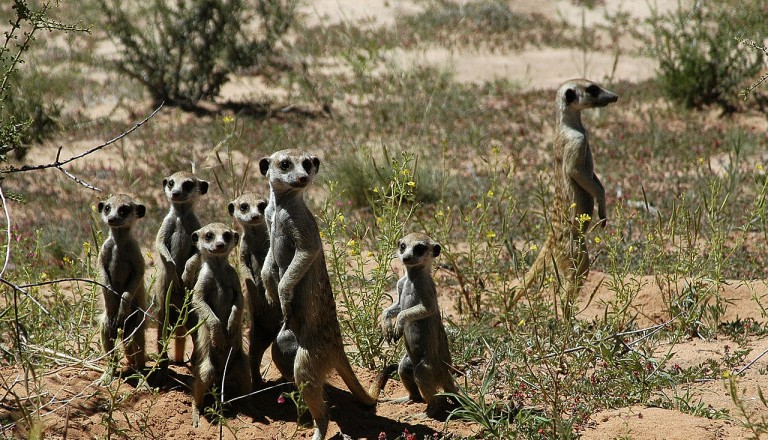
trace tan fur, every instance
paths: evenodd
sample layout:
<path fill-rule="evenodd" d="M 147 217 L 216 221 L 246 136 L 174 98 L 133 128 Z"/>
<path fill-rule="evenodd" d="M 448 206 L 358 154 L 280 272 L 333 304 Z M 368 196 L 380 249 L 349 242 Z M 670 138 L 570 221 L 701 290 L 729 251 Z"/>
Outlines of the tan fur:
<path fill-rule="evenodd" d="M 263 354 L 277 336 L 283 319 L 277 292 L 272 296 L 267 295 L 261 276 L 261 272 L 269 249 L 269 236 L 264 214 L 268 201 L 253 194 L 249 193 L 241 196 L 229 203 L 228 212 L 237 222 L 243 231 L 239 254 L 240 264 L 240 274 L 246 287 L 252 320 L 249 332 L 249 357 L 252 379 L 254 388 L 262 386 L 264 382 L 260 369 Z M 293 355 L 285 359 L 277 343 L 273 344 L 272 359 L 285 379 L 293 381 Z M 295 348 L 289 351 L 295 356 Z"/>
<path fill-rule="evenodd" d="M 193 288 L 192 309 L 200 324 L 194 336 L 195 340 L 193 352 L 193 369 L 195 378 L 193 389 L 193 426 L 198 427 L 200 412 L 203 408 L 205 394 L 216 387 L 219 393 L 223 392 L 225 401 L 234 397 L 250 393 L 251 387 L 250 371 L 242 346 L 243 297 L 237 272 L 228 261 L 228 256 L 239 240 L 239 234 L 220 223 L 212 223 L 194 232 L 191 237 L 200 253 L 201 259 L 201 267 Z M 226 389 L 221 390 L 222 378 Z"/>
<path fill-rule="evenodd" d="M 98 210 L 102 219 L 110 228 L 109 235 L 102 245 L 98 258 L 100 282 L 110 288 L 103 288 L 104 312 L 100 320 L 101 345 L 106 354 L 114 351 L 118 330 L 122 330 L 126 358 L 131 366 L 137 371 L 145 367 L 145 330 L 147 302 L 144 280 L 145 263 L 139 244 L 131 234 L 131 230 L 137 219 L 144 217 L 146 211 L 144 205 L 138 204 L 129 196 L 122 194 L 117 194 L 98 204 Z M 100 381 L 105 384 L 112 380 L 114 370 L 110 364 Z"/>
<path fill-rule="evenodd" d="M 345 354 L 334 300 L 317 223 L 313 215 L 304 202 L 304 191 L 318 172 L 320 161 L 317 157 L 298 150 L 282 150 L 260 160 L 260 169 L 263 175 L 268 176 L 271 190 L 270 205 L 267 210 L 271 214 L 270 249 L 262 274 L 269 296 L 278 294 L 285 321 L 284 327 L 293 331 L 296 337 L 298 346 L 294 367 L 294 377 L 315 423 L 314 440 L 325 439 L 328 425 L 327 409 L 323 397 L 323 388 L 329 372 L 335 368 L 357 400 L 368 406 L 374 406 L 377 400 L 367 393 L 357 379 Z M 273 276 L 276 269 L 279 277 Z"/>
<path fill-rule="evenodd" d="M 523 297 L 534 283 L 539 281 L 548 270 L 557 270 L 549 275 L 560 277 L 567 298 L 563 310 L 569 311 L 589 271 L 590 261 L 584 233 L 588 232 L 596 201 L 600 220 L 605 227 L 606 214 L 605 189 L 594 171 L 594 163 L 586 129 L 581 120 L 581 111 L 590 108 L 603 107 L 617 100 L 619 96 L 586 79 L 573 79 L 562 84 L 558 90 L 556 100 L 558 114 L 553 147 L 555 198 L 551 215 L 552 228 L 534 263 L 524 277 L 522 286 L 513 298 L 512 305 Z"/>
<path fill-rule="evenodd" d="M 158 328 L 157 332 L 158 350 L 161 354 L 160 364 L 162 373 L 167 369 L 167 353 L 162 350 L 162 345 L 168 336 L 168 332 L 175 327 L 176 335 L 174 361 L 183 362 L 185 341 L 182 336 L 195 325 L 189 315 L 183 317 L 181 313 L 185 297 L 185 288 L 190 289 L 195 281 L 200 262 L 199 258 L 192 258 L 197 252 L 190 235 L 201 227 L 200 223 L 194 211 L 194 205 L 200 195 L 207 194 L 209 183 L 199 179 L 194 174 L 182 171 L 164 179 L 163 184 L 164 192 L 170 204 L 170 209 L 163 221 L 156 238 L 155 245 L 161 263 L 157 265 L 157 277 L 154 287 L 154 299 L 157 309 Z M 192 269 L 185 271 L 189 265 Z M 184 325 L 176 326 L 184 321 Z"/>
<path fill-rule="evenodd" d="M 441 247 L 425 234 L 411 233 L 398 241 L 399 256 L 406 269 L 406 273 L 397 283 L 398 301 L 382 312 L 382 327 L 386 340 L 393 342 L 404 336 L 406 352 L 401 361 L 398 370 L 399 375 L 408 392 L 410 401 L 427 401 L 427 415 L 432 417 L 443 416 L 449 407 L 446 398 L 436 395 L 439 389 L 449 393 L 457 393 L 457 387 L 450 373 L 452 362 L 446 334 L 437 301 L 436 289 L 431 273 L 433 260 L 441 253 Z"/>

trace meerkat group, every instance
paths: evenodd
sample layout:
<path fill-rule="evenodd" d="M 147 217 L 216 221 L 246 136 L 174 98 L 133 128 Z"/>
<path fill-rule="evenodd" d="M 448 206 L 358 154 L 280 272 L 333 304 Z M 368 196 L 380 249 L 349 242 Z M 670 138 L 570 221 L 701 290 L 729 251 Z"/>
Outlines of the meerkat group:
<path fill-rule="evenodd" d="M 178 172 L 163 180 L 163 190 L 170 206 L 157 234 L 155 246 L 159 259 L 152 297 L 158 329 L 158 363 L 163 379 L 167 368 L 166 340 L 175 335 L 174 361 L 184 362 L 184 335 L 193 333 L 193 426 L 197 426 L 206 395 L 224 379 L 227 394 L 245 394 L 264 385 L 260 363 L 267 348 L 272 345 L 272 358 L 283 379 L 295 381 L 315 423 L 314 440 L 324 439 L 330 422 L 322 393 L 330 371 L 335 369 L 359 403 L 373 408 L 387 378 L 382 374 L 367 392 L 359 382 L 344 351 L 341 332 L 317 221 L 305 203 L 304 194 L 320 170 L 320 159 L 304 151 L 290 149 L 277 152 L 259 161 L 260 173 L 268 178 L 269 194 L 267 200 L 249 192 L 228 203 L 227 210 L 240 229 L 240 233 L 219 222 L 202 226 L 193 208 L 197 199 L 208 192 L 209 183 L 188 172 Z M 616 102 L 618 96 L 585 79 L 574 79 L 562 84 L 556 95 L 558 115 L 554 142 L 555 194 L 551 233 L 512 301 L 519 300 L 552 262 L 565 277 L 565 291 L 577 292 L 589 269 L 589 257 L 584 234 L 590 226 L 595 202 L 602 225 L 606 218 L 605 190 L 597 175 L 580 111 Z M 383 337 L 392 344 L 403 337 L 406 351 L 397 368 L 408 395 L 404 400 L 427 402 L 426 416 L 435 417 L 449 408 L 448 400 L 437 392 L 457 393 L 447 336 L 440 314 L 432 271 L 433 260 L 440 255 L 442 247 L 425 234 L 412 233 L 398 240 L 398 255 L 406 271 L 397 284 L 398 299 L 381 313 Z M 144 330 L 148 317 L 144 278 L 144 257 L 130 231 L 136 220 L 145 216 L 146 208 L 125 194 L 118 194 L 98 203 L 98 211 L 110 231 L 99 254 L 100 281 L 103 286 L 104 310 L 100 324 L 103 351 L 113 353 L 118 336 L 122 334 L 126 357 L 131 368 L 139 371 L 146 365 Z M 251 318 L 247 356 L 243 346 L 243 307 L 248 306 Z M 227 258 L 239 243 L 238 271 Z M 102 384 L 110 381 L 114 374 L 110 367 L 101 378 Z"/>

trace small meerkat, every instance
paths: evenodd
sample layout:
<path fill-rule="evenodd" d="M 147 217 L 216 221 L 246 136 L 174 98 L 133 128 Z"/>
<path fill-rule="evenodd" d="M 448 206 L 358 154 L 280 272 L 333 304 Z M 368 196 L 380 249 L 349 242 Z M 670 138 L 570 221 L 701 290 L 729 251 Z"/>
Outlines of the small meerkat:
<path fill-rule="evenodd" d="M 334 298 L 328 274 L 318 226 L 314 216 L 304 202 L 304 192 L 319 170 L 320 160 L 311 154 L 298 150 L 282 150 L 260 160 L 259 166 L 262 174 L 268 177 L 271 191 L 268 212 L 271 212 L 270 248 L 267 260 L 272 260 L 273 264 L 265 264 L 261 274 L 269 296 L 273 296 L 276 292 L 279 298 L 285 322 L 284 327 L 294 332 L 298 346 L 294 366 L 294 377 L 315 423 L 314 440 L 325 439 L 329 421 L 327 410 L 323 397 L 323 389 L 330 371 L 335 369 L 358 401 L 367 406 L 375 406 L 379 390 L 372 390 L 373 396 L 367 393 L 356 377 L 344 351 Z"/>
<path fill-rule="evenodd" d="M 121 329 L 126 358 L 133 369 L 138 371 L 144 368 L 146 359 L 145 350 L 145 314 L 147 303 L 144 281 L 145 263 L 139 244 L 132 234 L 131 230 L 137 220 L 145 216 L 145 206 L 137 203 L 129 196 L 124 194 L 118 194 L 98 203 L 97 208 L 103 221 L 109 226 L 109 234 L 102 246 L 98 257 L 100 282 L 109 288 L 103 288 L 104 312 L 100 320 L 101 345 L 106 354 L 114 350 L 119 331 Z M 111 365 L 100 379 L 103 384 L 111 382 L 114 372 Z"/>
<path fill-rule="evenodd" d="M 450 371 L 452 363 L 448 342 L 437 301 L 436 287 L 431 274 L 433 260 L 441 254 L 441 246 L 426 235 L 412 232 L 398 241 L 398 254 L 407 271 L 397 284 L 398 299 L 393 305 L 385 309 L 382 314 L 382 329 L 387 340 L 393 342 L 404 336 L 406 352 L 398 366 L 398 373 L 409 395 L 408 400 L 418 402 L 425 401 L 427 405 L 426 415 L 432 417 L 441 417 L 449 407 L 446 397 L 436 395 L 439 389 L 449 393 L 457 393 L 457 388 Z"/>
<path fill-rule="evenodd" d="M 252 379 L 254 388 L 263 386 L 264 382 L 260 369 L 263 353 L 273 343 L 272 354 L 273 361 L 284 378 L 291 381 L 293 377 L 293 357 L 296 348 L 290 349 L 294 344 L 289 346 L 288 359 L 278 343 L 273 344 L 280 330 L 283 318 L 277 293 L 273 296 L 268 296 L 260 275 L 269 249 L 269 234 L 264 216 L 268 201 L 248 192 L 229 203 L 228 212 L 242 228 L 242 236 L 239 255 L 241 276 L 244 281 L 249 299 L 250 313 L 252 321 L 249 333 L 249 357 Z M 290 332 L 289 336 L 295 343 L 295 338 Z"/>
<path fill-rule="evenodd" d="M 158 309 L 157 314 L 158 324 L 157 337 L 158 351 L 161 355 L 161 371 L 166 371 L 168 354 L 162 349 L 169 330 L 175 329 L 175 346 L 174 361 L 183 362 L 185 343 L 183 336 L 187 330 L 194 327 L 193 317 L 189 315 L 184 318 L 181 314 L 186 294 L 184 288 L 190 289 L 195 281 L 200 258 L 193 258 L 198 252 L 191 237 L 192 233 L 200 228 L 201 224 L 194 210 L 194 206 L 199 197 L 207 193 L 209 186 L 208 182 L 200 179 L 192 173 L 180 171 L 163 180 L 163 190 L 170 204 L 170 209 L 163 221 L 156 237 L 155 246 L 160 258 L 154 290 L 154 299 Z M 195 269 L 186 270 L 189 264 Z M 176 324 L 185 321 L 185 326 Z"/>
<path fill-rule="evenodd" d="M 617 95 L 586 79 L 572 79 L 562 84 L 556 93 L 557 116 L 553 146 L 555 196 L 552 215 L 552 228 L 534 263 L 524 277 L 522 287 L 513 299 L 512 304 L 516 303 L 555 261 L 557 271 L 563 276 L 567 302 L 563 310 L 569 310 L 589 271 L 590 262 L 584 234 L 589 230 L 596 202 L 599 218 L 603 227 L 606 223 L 606 207 L 604 186 L 594 171 L 594 163 L 586 129 L 581 121 L 581 112 L 586 109 L 603 107 L 618 100 Z"/>
<path fill-rule="evenodd" d="M 237 244 L 239 239 L 239 234 L 221 223 L 212 223 L 192 233 L 191 238 L 200 252 L 201 264 L 193 289 L 192 308 L 199 324 L 194 335 L 193 358 L 194 383 L 193 390 L 193 427 L 199 426 L 200 411 L 203 407 L 205 394 L 225 380 L 224 396 L 228 399 L 237 395 L 250 394 L 251 386 L 250 372 L 247 360 L 243 352 L 242 341 L 243 298 L 237 271 L 228 261 L 228 256 Z"/>

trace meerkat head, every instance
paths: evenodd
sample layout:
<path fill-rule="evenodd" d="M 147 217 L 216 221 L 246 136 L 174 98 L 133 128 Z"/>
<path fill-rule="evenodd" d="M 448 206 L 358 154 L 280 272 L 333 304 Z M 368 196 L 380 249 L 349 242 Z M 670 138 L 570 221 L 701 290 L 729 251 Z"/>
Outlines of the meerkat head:
<path fill-rule="evenodd" d="M 244 226 L 256 226 L 265 222 L 264 213 L 268 203 L 266 199 L 259 198 L 256 194 L 248 193 L 242 195 L 228 204 L 228 213 L 235 218 L 237 222 Z"/>
<path fill-rule="evenodd" d="M 282 150 L 274 153 L 270 156 L 261 159 L 259 165 L 261 173 L 269 178 L 270 185 L 272 189 L 278 191 L 301 190 L 305 188 L 313 181 L 319 170 L 320 163 L 320 159 L 306 152 L 293 149 L 288 150 Z"/>
<path fill-rule="evenodd" d="M 398 252 L 400 260 L 408 267 L 423 266 L 429 266 L 434 259 L 441 254 L 441 246 L 426 235 L 418 233 L 411 233 L 402 238 L 398 242 Z"/>
<path fill-rule="evenodd" d="M 198 196 L 207 193 L 209 186 L 208 182 L 200 179 L 192 173 L 181 171 L 175 173 L 169 177 L 163 179 L 163 187 L 166 197 L 173 203 L 192 203 L 196 201 Z"/>
<path fill-rule="evenodd" d="M 144 205 L 135 203 L 133 199 L 129 196 L 124 194 L 118 194 L 112 196 L 106 200 L 98 202 L 97 209 L 101 216 L 102 220 L 112 228 L 131 228 L 136 219 L 144 217 L 146 210 Z"/>
<path fill-rule="evenodd" d="M 191 237 L 193 242 L 197 247 L 203 258 L 208 257 L 226 257 L 238 243 L 239 239 L 239 234 L 232 230 L 222 223 L 212 223 L 203 227 L 192 233 Z"/>
<path fill-rule="evenodd" d="M 570 108 L 576 110 L 581 110 L 590 108 L 603 107 L 618 100 L 618 95 L 603 88 L 591 81 L 584 79 L 572 79 L 562 84 L 558 90 L 557 95 L 558 106 L 562 109 Z"/>

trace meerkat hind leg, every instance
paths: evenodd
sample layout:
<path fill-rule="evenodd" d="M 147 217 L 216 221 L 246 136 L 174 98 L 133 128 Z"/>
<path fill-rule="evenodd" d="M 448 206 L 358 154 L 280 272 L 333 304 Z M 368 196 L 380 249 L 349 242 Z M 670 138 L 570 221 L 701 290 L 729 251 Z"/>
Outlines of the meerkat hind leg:
<path fill-rule="evenodd" d="M 398 367 L 398 374 L 409 395 L 403 398 L 404 399 L 403 403 L 408 402 L 424 402 L 424 399 L 421 394 L 415 378 L 415 368 L 409 356 L 406 353 L 403 357 Z"/>
<path fill-rule="evenodd" d="M 323 440 L 326 435 L 329 422 L 329 418 L 326 405 L 323 397 L 325 378 L 327 374 L 327 363 L 322 359 L 315 359 L 304 349 L 300 347 L 296 355 L 296 359 L 294 369 L 295 382 L 301 391 L 305 403 L 313 419 L 315 426 L 315 430 L 312 440 Z"/>

